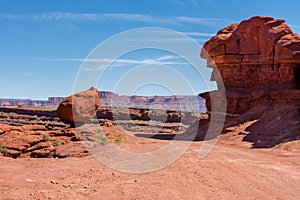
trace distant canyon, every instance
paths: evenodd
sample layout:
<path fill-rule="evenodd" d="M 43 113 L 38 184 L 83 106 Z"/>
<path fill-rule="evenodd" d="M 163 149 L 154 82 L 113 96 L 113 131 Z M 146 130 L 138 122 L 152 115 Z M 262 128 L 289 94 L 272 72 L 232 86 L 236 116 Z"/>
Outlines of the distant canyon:
<path fill-rule="evenodd" d="M 139 108 L 153 109 L 170 110 L 177 110 L 190 112 L 194 112 L 205 113 L 206 111 L 205 101 L 203 98 L 196 95 L 184 95 L 162 96 L 133 96 L 119 95 L 113 92 L 103 91 L 99 91 L 99 95 L 101 107 L 116 107 Z M 48 100 L 43 100 L 21 99 L 0 99 L 0 106 L 15 106 L 19 107 L 34 106 L 45 106 L 54 108 L 58 106 L 65 97 L 49 97 Z"/>

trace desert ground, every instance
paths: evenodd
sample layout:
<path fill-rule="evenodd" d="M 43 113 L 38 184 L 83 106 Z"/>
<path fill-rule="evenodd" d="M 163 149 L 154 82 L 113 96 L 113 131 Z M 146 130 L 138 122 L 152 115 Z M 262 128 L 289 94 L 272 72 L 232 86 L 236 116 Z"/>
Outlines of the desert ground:
<path fill-rule="evenodd" d="M 52 155 L 48 158 L 33 158 L 27 154 L 16 159 L 0 155 L 0 199 L 7 199 L 117 199 L 223 199 L 300 199 L 300 141 L 298 140 L 279 144 L 271 148 L 252 148 L 250 143 L 241 141 L 243 135 L 239 134 L 242 125 L 237 130 L 220 136 L 217 143 L 206 157 L 200 159 L 199 152 L 205 141 L 194 141 L 179 159 L 161 169 L 143 173 L 131 173 L 119 171 L 108 166 L 97 160 L 97 156 L 91 154 L 83 141 L 69 142 L 67 148 L 71 148 L 72 145 L 80 145 L 80 151 L 87 152 L 84 154 L 72 154 L 63 158 L 56 158 Z M 140 153 L 151 152 L 161 149 L 170 143 L 170 140 L 139 137 L 130 133 L 120 126 L 105 122 L 101 129 L 109 137 L 122 133 L 122 141 L 110 141 L 115 145 L 130 152 Z M 63 128 L 60 123 L 56 122 L 59 128 Z M 108 143 L 103 143 L 104 148 Z M 79 150 L 73 147 L 73 151 Z"/>
<path fill-rule="evenodd" d="M 176 161 L 169 166 L 155 172 L 136 174 L 126 173 L 111 169 L 98 161 L 92 156 L 60 159 L 50 158 L 22 158 L 16 159 L 1 157 L 0 162 L 1 199 L 300 199 L 300 156 L 299 151 L 290 151 L 289 146 L 299 146 L 299 141 L 283 145 L 275 149 L 264 150 L 233 146 L 219 142 L 208 156 L 202 159 L 199 158 L 199 148 L 203 142 L 194 142 L 188 150 Z M 143 139 L 143 145 L 149 148 L 155 143 L 166 143 L 166 141 L 159 141 L 151 139 Z"/>

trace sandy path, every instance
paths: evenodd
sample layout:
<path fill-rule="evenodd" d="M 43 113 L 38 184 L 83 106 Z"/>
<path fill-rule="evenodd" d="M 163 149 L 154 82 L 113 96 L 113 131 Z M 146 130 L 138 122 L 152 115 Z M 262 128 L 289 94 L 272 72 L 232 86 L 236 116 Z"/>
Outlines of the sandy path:
<path fill-rule="evenodd" d="M 123 173 L 104 166 L 92 157 L 59 159 L 20 159 L 0 158 L 0 199 L 154 199 L 277 199 L 300 199 L 300 154 L 285 156 L 266 150 L 257 150 L 218 144 L 210 154 L 203 159 L 199 159 L 198 152 L 201 141 L 193 144 L 183 156 L 171 165 L 161 170 L 152 173 L 136 174 Z"/>

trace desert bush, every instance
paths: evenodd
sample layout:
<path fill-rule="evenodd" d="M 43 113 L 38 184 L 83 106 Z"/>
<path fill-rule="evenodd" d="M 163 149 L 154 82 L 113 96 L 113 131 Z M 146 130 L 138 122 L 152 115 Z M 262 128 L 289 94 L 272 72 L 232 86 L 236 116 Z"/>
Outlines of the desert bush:
<path fill-rule="evenodd" d="M 54 143 L 55 146 L 59 146 L 63 144 L 63 142 L 59 140 L 55 140 Z"/>
<path fill-rule="evenodd" d="M 45 142 L 46 140 L 46 142 L 51 140 L 51 138 L 49 134 L 44 132 L 40 132 L 40 134 L 43 138 Z"/>
<path fill-rule="evenodd" d="M 3 144 L 0 144 L 0 153 L 4 154 L 2 155 L 7 155 L 8 153 L 8 149 L 5 147 L 1 145 Z"/>

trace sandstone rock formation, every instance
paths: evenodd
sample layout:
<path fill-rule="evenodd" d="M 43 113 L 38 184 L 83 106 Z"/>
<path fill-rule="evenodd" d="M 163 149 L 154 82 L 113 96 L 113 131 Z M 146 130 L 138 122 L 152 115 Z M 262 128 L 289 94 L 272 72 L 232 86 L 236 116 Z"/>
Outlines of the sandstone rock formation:
<path fill-rule="evenodd" d="M 167 114 L 166 123 L 180 123 L 182 121 L 182 117 L 183 117 L 181 112 L 179 111 L 167 111 L 166 114 Z"/>
<path fill-rule="evenodd" d="M 255 146 L 272 146 L 286 140 L 294 139 L 300 136 L 299 116 L 300 104 L 300 92 L 299 88 L 300 82 L 300 36 L 293 32 L 283 19 L 275 20 L 271 17 L 253 17 L 238 24 L 233 24 L 222 29 L 213 37 L 205 43 L 201 52 L 201 57 L 207 60 L 207 66 L 213 69 L 211 80 L 216 81 L 219 89 L 224 85 L 226 94 L 227 106 L 227 113 L 239 116 L 230 118 L 224 127 L 228 127 L 243 123 L 250 120 L 257 120 L 255 124 L 251 125 L 247 130 L 250 134 L 243 139 L 253 142 Z M 208 110 L 211 110 L 211 95 L 217 96 L 222 94 L 218 91 L 200 94 L 206 101 Z M 221 78 L 217 76 L 219 71 Z"/>
<path fill-rule="evenodd" d="M 79 141 L 80 139 L 75 129 L 71 129 L 49 130 L 45 126 L 41 125 L 35 125 L 13 126 L 2 124 L 0 124 L 0 155 L 8 156 L 13 158 L 22 157 L 41 157 L 39 158 L 56 157 L 60 158 L 67 157 L 80 157 L 88 154 L 85 148 L 83 143 Z"/>
<path fill-rule="evenodd" d="M 43 158 L 54 157 L 58 158 L 73 157 L 83 157 L 89 155 L 89 152 L 86 148 L 84 141 L 87 142 L 97 143 L 97 138 L 99 137 L 108 142 L 119 142 L 122 138 L 119 134 L 124 134 L 112 121 L 103 121 L 92 124 L 88 124 L 75 128 L 71 128 L 67 125 L 61 122 L 55 115 L 55 110 L 46 110 L 11 108 L 0 108 L 0 156 L 6 156 L 14 158 L 24 157 Z M 101 126 L 101 131 L 99 131 L 99 126 Z"/>
<path fill-rule="evenodd" d="M 96 114 L 98 120 L 99 119 L 103 119 L 114 120 L 114 115 L 111 108 L 101 107 L 103 108 L 99 108 Z"/>
<path fill-rule="evenodd" d="M 67 124 L 83 123 L 94 117 L 100 105 L 100 102 L 97 89 L 93 88 L 90 88 L 90 89 L 73 95 L 68 97 L 63 100 L 57 109 L 57 115 L 60 119 L 63 122 Z"/>
<path fill-rule="evenodd" d="M 129 108 L 129 113 L 132 120 L 150 121 L 152 119 L 149 116 L 149 109 L 143 109 L 133 108 Z"/>
<path fill-rule="evenodd" d="M 27 108 L 28 109 L 20 108 L 0 107 L 0 124 L 3 124 L 15 126 L 32 125 L 32 124 L 41 125 L 45 127 L 50 130 L 55 130 L 65 128 L 67 128 L 67 125 L 63 123 L 56 117 L 56 113 L 55 110 L 42 109 L 32 108 L 33 109 Z"/>

